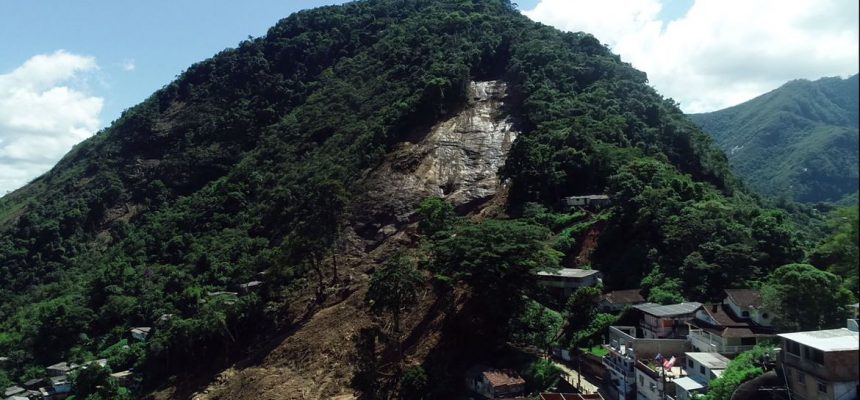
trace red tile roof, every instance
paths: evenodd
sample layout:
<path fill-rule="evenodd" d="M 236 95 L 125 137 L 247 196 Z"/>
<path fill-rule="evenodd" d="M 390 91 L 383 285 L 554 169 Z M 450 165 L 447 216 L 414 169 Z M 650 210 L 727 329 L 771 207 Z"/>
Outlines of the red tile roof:
<path fill-rule="evenodd" d="M 618 290 L 609 292 L 604 294 L 603 297 L 608 303 L 613 304 L 637 304 L 646 302 L 641 293 L 641 289 L 631 289 L 627 290 Z"/>
<path fill-rule="evenodd" d="M 515 371 L 506 369 L 502 370 L 492 369 L 494 370 L 483 371 L 482 373 L 489 383 L 490 382 L 496 388 L 503 386 L 526 384 L 525 382 Z"/>
<path fill-rule="evenodd" d="M 689 321 L 691 326 L 701 329 L 722 337 L 740 337 L 773 336 L 773 330 L 769 328 L 759 326 L 751 323 L 746 319 L 739 319 L 730 311 L 727 305 L 721 304 L 704 304 L 701 309 L 703 311 L 717 323 L 715 324 L 695 318 Z"/>
<path fill-rule="evenodd" d="M 751 309 L 759 309 L 762 305 L 762 300 L 760 292 L 754 289 L 726 289 L 725 292 L 731 301 L 742 308 Z"/>

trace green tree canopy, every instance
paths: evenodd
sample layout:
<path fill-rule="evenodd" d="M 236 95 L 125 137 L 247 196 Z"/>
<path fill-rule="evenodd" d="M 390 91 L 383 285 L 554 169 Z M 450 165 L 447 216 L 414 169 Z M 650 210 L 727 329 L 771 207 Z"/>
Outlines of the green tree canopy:
<path fill-rule="evenodd" d="M 765 309 L 772 313 L 776 325 L 783 331 L 799 331 L 824 329 L 842 326 L 849 315 L 848 306 L 853 300 L 851 293 L 844 287 L 840 277 L 807 264 L 789 264 L 778 268 L 768 278 L 761 289 Z"/>

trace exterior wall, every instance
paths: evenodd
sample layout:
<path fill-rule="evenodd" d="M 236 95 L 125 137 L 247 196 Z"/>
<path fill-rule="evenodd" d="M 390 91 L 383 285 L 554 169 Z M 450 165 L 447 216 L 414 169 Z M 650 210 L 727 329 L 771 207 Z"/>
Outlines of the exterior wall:
<path fill-rule="evenodd" d="M 493 390 L 490 384 L 482 376 L 471 376 L 466 379 L 466 383 L 469 388 L 475 392 L 485 397 L 490 398 L 494 398 Z"/>
<path fill-rule="evenodd" d="M 690 357 L 687 357 L 684 366 L 686 372 L 689 377 L 698 380 L 702 382 L 708 383 L 715 378 L 714 377 L 710 368 L 705 367 L 695 360 Z"/>
<path fill-rule="evenodd" d="M 658 378 L 654 378 L 639 368 L 636 368 L 636 384 L 637 400 L 662 400 L 662 393 L 663 387 Z"/>
<path fill-rule="evenodd" d="M 685 338 L 690 330 L 685 322 L 693 315 L 691 314 L 669 317 L 658 317 L 648 314 L 644 314 L 644 318 L 640 323 L 646 338 Z"/>
<path fill-rule="evenodd" d="M 723 302 L 724 304 L 728 305 L 734 314 L 739 317 L 744 318 L 750 318 L 751 321 L 761 326 L 772 326 L 773 317 L 769 314 L 761 310 L 748 310 L 742 309 L 733 302 L 727 297 Z M 743 315 L 744 310 L 748 312 L 748 315 Z"/>
<path fill-rule="evenodd" d="M 751 344 L 744 344 L 741 338 L 724 338 L 703 330 L 691 328 L 688 337 L 695 351 L 702 352 L 715 352 L 729 354 L 736 354 L 753 349 L 755 345 Z M 768 338 L 756 338 L 756 342 L 764 342 Z"/>
<path fill-rule="evenodd" d="M 806 357 L 805 345 L 800 344 L 800 354 L 796 355 L 788 351 L 787 344 L 788 340 L 783 339 L 782 344 L 783 351 L 780 352 L 780 359 L 793 396 L 803 400 L 830 400 L 852 398 L 851 392 L 855 397 L 860 374 L 860 366 L 858 366 L 858 351 L 823 352 L 823 365 Z"/>

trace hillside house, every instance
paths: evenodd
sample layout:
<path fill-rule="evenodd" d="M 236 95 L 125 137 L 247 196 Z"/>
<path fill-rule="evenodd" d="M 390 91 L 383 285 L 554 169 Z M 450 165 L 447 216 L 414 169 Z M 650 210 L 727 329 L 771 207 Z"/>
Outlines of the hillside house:
<path fill-rule="evenodd" d="M 558 297 L 565 299 L 578 289 L 582 287 L 590 287 L 597 286 L 602 281 L 602 275 L 599 271 L 590 269 L 565 268 L 555 271 L 541 271 L 537 273 L 538 283 L 542 287 L 546 288 Z"/>
<path fill-rule="evenodd" d="M 602 312 L 617 312 L 622 310 L 626 307 L 635 305 L 645 303 L 645 299 L 641 294 L 641 289 L 631 289 L 627 290 L 621 290 L 611 291 L 603 294 L 599 303 L 598 304 L 598 310 Z"/>
<path fill-rule="evenodd" d="M 750 317 L 742 318 L 735 313 L 737 309 L 724 302 L 720 304 L 707 304 L 697 310 L 693 319 L 688 321 L 689 329 L 689 338 L 694 349 L 700 352 L 715 352 L 727 354 L 737 354 L 750 350 L 758 343 L 775 339 L 773 328 L 757 325 Z M 760 314 L 758 319 L 762 321 Z"/>
<path fill-rule="evenodd" d="M 773 317 L 762 308 L 762 298 L 760 292 L 754 289 L 725 289 L 726 296 L 723 301 L 724 305 L 728 306 L 737 317 L 743 319 L 748 319 L 756 325 L 768 327 L 772 326 Z"/>
<path fill-rule="evenodd" d="M 857 388 L 860 381 L 860 369 L 858 365 L 858 349 L 860 342 L 860 334 L 845 328 L 836 329 L 778 334 L 781 339 L 781 350 L 779 360 L 793 399 L 804 400 L 832 400 L 857 398 Z"/>
<path fill-rule="evenodd" d="M 675 363 L 670 369 L 665 369 L 653 358 L 657 355 L 650 355 L 636 361 L 635 371 L 636 377 L 636 400 L 664 400 L 664 392 L 667 400 L 675 397 L 676 386 L 673 381 L 685 377 L 685 372 L 681 365 L 684 359 L 682 355 L 673 355 L 676 359 Z"/>
<path fill-rule="evenodd" d="M 149 335 L 152 329 L 151 327 L 136 327 L 129 330 L 133 338 L 140 341 L 145 341 Z"/>
<path fill-rule="evenodd" d="M 636 397 L 636 361 L 641 357 L 653 359 L 657 354 L 668 355 L 679 355 L 690 350 L 689 343 L 686 339 L 655 339 L 643 338 L 637 334 L 637 328 L 630 326 L 611 326 L 609 329 L 608 344 L 604 346 L 609 352 L 602 360 L 603 364 L 607 371 L 607 375 L 604 380 L 608 389 L 608 395 L 611 400 L 628 400 Z"/>
<path fill-rule="evenodd" d="M 661 305 L 653 303 L 643 303 L 632 307 L 642 312 L 643 317 L 639 324 L 644 333 L 644 338 L 686 338 L 689 332 L 689 327 L 686 322 L 695 316 L 696 311 L 703 305 L 697 302 L 688 302 L 670 305 Z"/>
<path fill-rule="evenodd" d="M 687 377 L 675 381 L 677 386 L 676 391 L 677 400 L 689 400 L 694 398 L 696 393 L 705 393 L 710 382 L 720 376 L 727 367 L 730 360 L 726 357 L 718 353 L 710 352 L 689 352 L 685 354 L 686 361 L 685 366 Z"/>
<path fill-rule="evenodd" d="M 506 369 L 496 369 L 481 365 L 475 365 L 467 371 L 465 382 L 468 388 L 478 394 L 488 399 L 508 398 L 522 394 L 525 388 L 525 380 L 520 377 L 515 371 Z"/>
<path fill-rule="evenodd" d="M 61 362 L 47 367 L 46 370 L 49 376 L 64 376 L 78 368 L 78 365 L 73 363 Z"/>
<path fill-rule="evenodd" d="M 59 394 L 65 394 L 71 392 L 72 384 L 67 375 L 62 375 L 60 376 L 55 376 L 50 378 L 51 383 L 51 387 L 52 393 Z"/>
<path fill-rule="evenodd" d="M 18 386 L 13 386 L 6 388 L 4 391 L 4 398 L 9 397 L 16 396 L 22 394 L 26 392 L 26 389 Z"/>
<path fill-rule="evenodd" d="M 563 198 L 563 203 L 567 208 L 580 207 L 600 208 L 610 205 L 610 199 L 608 195 L 602 194 L 591 194 L 593 195 L 571 196 Z"/>
<path fill-rule="evenodd" d="M 37 390 L 41 387 L 45 387 L 47 384 L 47 380 L 43 378 L 34 378 L 23 383 L 22 386 L 27 389 L 32 390 Z"/>
<path fill-rule="evenodd" d="M 263 283 L 264 282 L 255 280 L 256 281 L 251 281 L 240 285 L 239 288 L 241 293 L 246 294 L 247 294 L 259 289 L 262 285 Z"/>

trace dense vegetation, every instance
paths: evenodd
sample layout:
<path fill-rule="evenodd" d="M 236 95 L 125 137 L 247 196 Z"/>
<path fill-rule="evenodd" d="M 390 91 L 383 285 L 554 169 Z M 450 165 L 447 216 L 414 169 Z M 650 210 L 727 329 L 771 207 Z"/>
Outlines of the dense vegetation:
<path fill-rule="evenodd" d="M 320 300 L 338 280 L 338 258 L 345 230 L 359 210 L 363 172 L 377 165 L 394 144 L 467 104 L 470 79 L 504 79 L 510 87 L 510 110 L 522 131 L 500 173 L 509 185 L 508 218 L 473 223 L 456 219 L 442 200 L 428 200 L 417 209 L 425 245 L 417 262 L 405 255 L 391 261 L 372 278 L 367 307 L 396 323 L 391 333 L 399 347 L 400 310 L 415 303 L 414 290 L 427 274 L 441 287 L 454 284 L 473 292 L 472 301 L 489 307 L 468 333 L 544 346 L 556 340 L 579 347 L 611 320 L 594 312 L 594 293 L 584 292 L 547 315 L 536 310 L 533 273 L 571 262 L 582 235 L 595 228 L 601 232 L 590 266 L 604 272 L 608 289 L 645 286 L 653 300 L 715 300 L 724 289 L 764 279 L 779 266 L 802 261 L 812 242 L 801 240 L 786 213 L 765 207 L 741 189 L 729 170 L 726 158 L 677 108 L 647 85 L 647 79 L 587 33 L 565 33 L 528 21 L 506 0 L 369 0 L 297 13 L 279 22 L 263 38 L 251 39 L 194 66 L 98 134 L 76 147 L 50 172 L 0 201 L 0 354 L 11 359 L 0 375 L 0 383 L 41 375 L 46 364 L 106 357 L 112 370 L 130 368 L 144 372 L 147 386 L 162 383 L 165 377 L 236 356 L 262 332 L 283 329 L 291 294 L 311 288 Z M 555 209 L 563 196 L 607 191 L 614 205 L 596 214 Z M 404 368 L 406 391 L 439 381 L 440 368 Z M 127 343 L 129 327 L 157 325 L 146 343 Z M 264 279 L 263 289 L 239 297 L 228 292 L 253 279 Z M 558 326 L 560 337 L 537 336 L 535 327 Z M 373 347 L 380 332 L 364 331 L 359 341 Z M 376 390 L 372 368 L 356 382 Z"/>
<path fill-rule="evenodd" d="M 806 203 L 839 202 L 846 204 L 856 204 L 858 187 L 858 94 L 858 74 L 847 79 L 823 78 L 812 82 L 804 80 L 792 81 L 773 91 L 736 106 L 710 113 L 690 115 L 692 119 L 715 138 L 718 145 L 727 152 L 734 171 L 757 192 L 770 196 L 786 198 Z"/>

